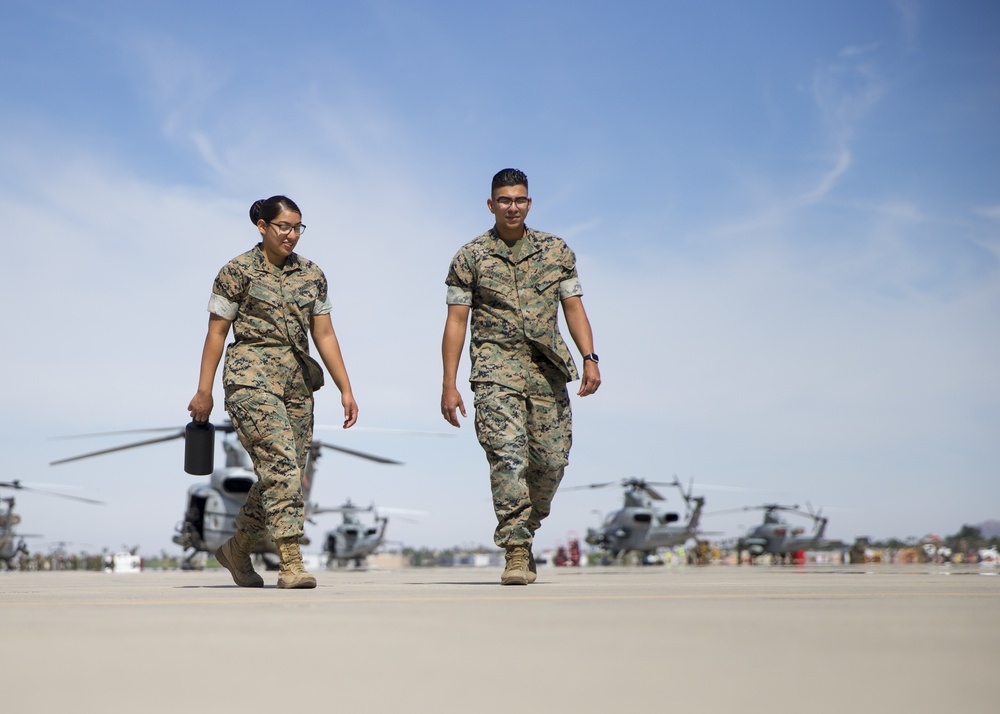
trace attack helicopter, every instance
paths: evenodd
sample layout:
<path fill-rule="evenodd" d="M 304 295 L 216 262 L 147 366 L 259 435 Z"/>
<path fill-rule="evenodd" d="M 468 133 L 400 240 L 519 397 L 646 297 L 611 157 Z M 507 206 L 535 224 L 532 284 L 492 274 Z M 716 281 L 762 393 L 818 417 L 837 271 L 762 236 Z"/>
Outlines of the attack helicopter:
<path fill-rule="evenodd" d="M 356 506 L 348 499 L 342 506 L 329 508 L 315 506 L 311 511 L 312 516 L 327 513 L 342 513 L 342 522 L 336 528 L 325 533 L 324 542 L 324 552 L 327 558 L 326 567 L 331 568 L 335 565 L 345 567 L 352 561 L 355 568 L 361 568 L 366 565 L 368 556 L 383 544 L 388 521 L 387 512 L 404 512 L 404 509 L 378 509 L 373 505 L 366 507 Z M 358 517 L 360 513 L 371 513 L 374 521 L 366 524 Z M 410 513 L 422 513 L 414 510 Z"/>
<path fill-rule="evenodd" d="M 746 535 L 737 539 L 737 549 L 741 554 L 744 550 L 749 553 L 751 565 L 758 556 L 769 554 L 775 557 L 780 562 L 784 562 L 796 553 L 807 549 L 821 547 L 824 543 L 824 534 L 828 519 L 821 515 L 821 511 L 813 512 L 810 505 L 808 512 L 800 510 L 798 505 L 787 506 L 773 503 L 713 513 L 712 515 L 753 510 L 764 510 L 763 523 L 749 529 Z M 790 524 L 779 516 L 781 512 L 792 513 L 812 520 L 813 527 L 808 533 L 805 527 Z"/>
<path fill-rule="evenodd" d="M 24 538 L 42 537 L 38 534 L 25 534 L 17 535 L 14 528 L 22 522 L 20 516 L 14 512 L 15 500 L 12 496 L 0 499 L 0 504 L 6 504 L 6 511 L 0 511 L 0 562 L 4 563 L 7 570 L 14 570 L 14 560 L 21 555 L 30 555 Z M 25 486 L 18 479 L 10 482 L 0 482 L 0 488 L 30 491 L 56 497 L 65 498 L 96 505 L 104 504 L 101 501 Z"/>
<path fill-rule="evenodd" d="M 185 570 L 199 567 L 194 560 L 202 553 L 213 553 L 236 532 L 235 518 L 256 478 L 249 455 L 235 436 L 235 429 L 230 421 L 215 426 L 216 433 L 223 433 L 222 445 L 225 455 L 225 465 L 213 471 L 207 483 L 197 483 L 188 488 L 184 518 L 175 527 L 173 542 L 188 551 L 182 566 Z M 323 448 L 380 463 L 397 465 L 403 462 L 315 440 L 311 444 L 305 469 L 301 477 L 306 519 L 319 508 L 309 500 L 316 467 Z M 96 451 L 51 462 L 55 465 L 123 450 L 184 438 L 185 430 L 171 427 L 111 432 L 119 434 L 164 431 L 173 431 L 169 435 Z M 266 537 L 257 543 L 254 553 L 260 556 L 268 569 L 276 569 L 278 562 L 277 549 L 271 539 Z M 301 545 L 309 545 L 308 537 L 300 539 Z"/>
<path fill-rule="evenodd" d="M 20 516 L 14 513 L 15 498 L 11 497 L 0 498 L 0 503 L 6 504 L 6 512 L 0 512 L 0 559 L 5 565 L 7 570 L 14 570 L 13 560 L 20 555 L 28 556 L 29 552 L 24 537 L 33 537 L 26 535 L 20 537 L 16 536 L 14 529 L 20 522 Z"/>
<path fill-rule="evenodd" d="M 640 554 L 644 562 L 661 548 L 669 548 L 682 545 L 690 539 L 699 536 L 698 528 L 705 501 L 704 496 L 693 496 L 693 484 L 686 490 L 676 476 L 672 482 L 653 482 L 635 478 L 625 479 L 619 482 L 600 483 L 567 488 L 562 490 L 592 489 L 619 486 L 625 488 L 623 508 L 608 514 L 600 528 L 588 528 L 585 539 L 588 544 L 602 548 L 613 560 L 632 551 Z M 658 510 L 652 502 L 666 500 L 653 486 L 668 486 L 678 488 L 686 504 L 686 520 L 682 524 L 680 513 Z"/>
<path fill-rule="evenodd" d="M 335 564 L 345 568 L 351 560 L 358 569 L 366 564 L 366 559 L 383 541 L 389 518 L 377 514 L 373 505 L 366 508 L 356 506 L 348 499 L 343 506 L 331 508 L 317 508 L 312 511 L 313 515 L 331 512 L 342 513 L 342 523 L 333 530 L 327 531 L 324 538 L 324 552 L 327 558 L 326 565 L 329 569 Z M 373 513 L 374 524 L 363 523 L 357 515 L 362 512 Z"/>

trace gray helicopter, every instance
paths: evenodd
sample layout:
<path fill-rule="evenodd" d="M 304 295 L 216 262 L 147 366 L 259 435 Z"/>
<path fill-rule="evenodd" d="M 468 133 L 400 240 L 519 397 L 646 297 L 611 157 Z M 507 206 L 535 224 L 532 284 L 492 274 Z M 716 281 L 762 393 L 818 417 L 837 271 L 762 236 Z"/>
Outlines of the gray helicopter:
<path fill-rule="evenodd" d="M 5 565 L 7 570 L 14 570 L 14 560 L 22 555 L 29 556 L 29 551 L 24 539 L 42 537 L 38 534 L 16 534 L 15 529 L 21 522 L 20 516 L 14 512 L 15 500 L 12 496 L 0 499 L 0 504 L 6 505 L 6 511 L 0 511 L 0 561 Z M 0 482 L 0 488 L 29 491 L 51 496 L 70 499 L 95 505 L 102 505 L 101 501 L 25 486 L 18 479 L 10 482 Z"/>
<path fill-rule="evenodd" d="M 256 478 L 249 456 L 236 437 L 233 425 L 228 421 L 215 426 L 217 433 L 223 433 L 222 445 L 225 455 L 225 465 L 213 471 L 207 483 L 194 484 L 188 488 L 184 517 L 175 527 L 173 542 L 188 551 L 181 568 L 190 569 L 198 567 L 194 559 L 201 553 L 213 553 L 236 532 L 235 518 Z M 324 448 L 384 464 L 401 464 L 402 462 L 314 440 L 311 445 L 302 481 L 305 515 L 308 520 L 318 507 L 309 500 L 314 479 L 316 464 Z M 175 432 L 165 436 L 101 450 L 50 462 L 54 465 L 138 447 L 184 438 L 185 429 L 167 428 L 109 432 L 119 434 L 164 431 Z M 260 556 L 268 569 L 277 568 L 277 550 L 273 542 L 267 537 L 258 542 L 255 553 Z M 306 546 L 309 541 L 304 537 L 300 542 Z"/>
<path fill-rule="evenodd" d="M 757 557 L 767 554 L 773 555 L 778 562 L 785 562 L 797 553 L 808 549 L 822 547 L 826 542 L 824 535 L 828 519 L 817 512 L 800 510 L 798 505 L 787 506 L 773 503 L 714 513 L 712 515 L 752 510 L 764 510 L 763 523 L 753 527 L 742 537 L 737 540 L 737 551 L 741 552 L 747 551 L 751 565 Z M 781 512 L 792 513 L 812 520 L 812 529 L 808 531 L 805 527 L 792 525 L 780 517 Z"/>
<path fill-rule="evenodd" d="M 367 557 L 376 551 L 385 542 L 385 534 L 389 518 L 385 513 L 406 514 L 410 516 L 427 515 L 425 511 L 396 508 L 377 508 L 373 505 L 366 507 L 356 506 L 349 499 L 341 506 L 332 508 L 316 507 L 311 510 L 312 515 L 327 513 L 342 513 L 342 522 L 334 529 L 326 532 L 324 542 L 324 552 L 327 558 L 326 565 L 328 569 L 336 565 L 344 568 L 353 561 L 354 568 L 364 568 L 367 563 Z M 363 522 L 358 515 L 362 513 L 371 513 L 373 521 L 369 523 Z M 405 520 L 413 520 L 405 515 L 399 515 Z"/>
<path fill-rule="evenodd" d="M 693 484 L 686 490 L 676 476 L 672 482 L 653 482 L 635 478 L 625 479 L 619 482 L 608 482 L 568 488 L 563 490 L 592 489 L 619 486 L 625 489 L 623 507 L 608 514 L 600 528 L 588 528 L 585 540 L 588 544 L 602 548 L 612 560 L 631 552 L 639 554 L 645 563 L 660 549 L 680 546 L 699 535 L 698 527 L 705 502 L 704 496 L 692 496 Z M 659 510 L 652 502 L 666 500 L 653 486 L 669 486 L 678 488 L 686 504 L 686 520 L 682 523 L 680 513 Z"/>
<path fill-rule="evenodd" d="M 367 558 L 383 543 L 388 521 L 387 517 L 378 513 L 373 505 L 366 507 L 355 506 L 349 498 L 342 506 L 329 508 L 317 507 L 311 511 L 312 515 L 327 513 L 342 513 L 342 522 L 336 528 L 325 533 L 324 542 L 324 552 L 327 558 L 326 565 L 329 569 L 335 565 L 344 567 L 353 561 L 354 567 L 359 568 L 366 566 Z M 373 523 L 364 523 L 359 517 L 358 513 L 372 513 Z"/>

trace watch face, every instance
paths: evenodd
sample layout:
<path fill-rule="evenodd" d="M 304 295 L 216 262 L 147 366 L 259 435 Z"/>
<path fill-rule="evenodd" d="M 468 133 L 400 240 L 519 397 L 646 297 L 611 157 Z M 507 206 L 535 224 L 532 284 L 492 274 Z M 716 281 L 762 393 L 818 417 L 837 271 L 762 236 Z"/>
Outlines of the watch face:
<path fill-rule="evenodd" d="M 595 353 L 591 353 L 589 354 L 584 356 L 584 361 L 589 360 L 587 359 L 594 361 L 595 363 L 599 363 L 599 358 L 597 354 Z"/>

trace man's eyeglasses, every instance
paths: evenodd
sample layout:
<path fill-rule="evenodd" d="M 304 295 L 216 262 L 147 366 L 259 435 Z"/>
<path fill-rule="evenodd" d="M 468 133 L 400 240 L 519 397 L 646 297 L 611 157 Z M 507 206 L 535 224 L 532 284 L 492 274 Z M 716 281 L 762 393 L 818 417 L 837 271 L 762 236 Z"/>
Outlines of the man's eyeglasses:
<path fill-rule="evenodd" d="M 522 208 L 526 207 L 530 201 L 530 197 L 519 197 L 513 198 L 505 196 L 501 196 L 494 199 L 495 203 L 502 208 L 509 208 L 512 204 L 516 204 L 517 207 Z"/>
<path fill-rule="evenodd" d="M 306 229 L 306 224 L 301 224 L 292 225 L 284 223 L 273 223 L 269 222 L 269 224 L 275 228 L 279 235 L 287 235 L 293 232 L 299 235 L 303 234 Z"/>

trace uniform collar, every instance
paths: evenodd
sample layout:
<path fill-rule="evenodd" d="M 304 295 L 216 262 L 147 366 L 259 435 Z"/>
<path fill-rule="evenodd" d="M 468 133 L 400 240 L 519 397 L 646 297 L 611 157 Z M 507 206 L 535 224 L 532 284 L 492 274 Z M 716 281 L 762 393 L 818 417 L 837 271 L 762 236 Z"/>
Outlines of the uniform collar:
<path fill-rule="evenodd" d="M 516 261 L 512 259 L 510 248 L 504 240 L 499 235 L 495 227 L 489 230 L 494 242 L 492 249 L 493 254 L 506 259 L 513 263 L 517 263 L 522 261 L 529 256 L 539 251 L 535 238 L 535 232 L 526 226 L 523 238 L 524 242 L 521 249 L 519 257 Z"/>
<path fill-rule="evenodd" d="M 273 273 L 278 266 L 273 266 L 267 259 L 262 247 L 262 243 L 257 243 L 252 253 L 253 257 L 254 269 L 270 273 Z M 284 266 L 280 266 L 285 273 L 295 270 L 298 270 L 301 266 L 297 254 L 293 252 L 286 260 Z"/>

